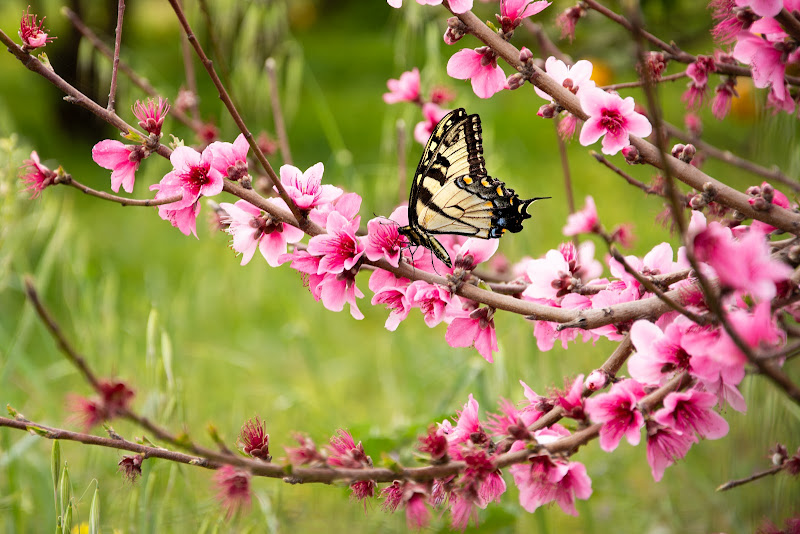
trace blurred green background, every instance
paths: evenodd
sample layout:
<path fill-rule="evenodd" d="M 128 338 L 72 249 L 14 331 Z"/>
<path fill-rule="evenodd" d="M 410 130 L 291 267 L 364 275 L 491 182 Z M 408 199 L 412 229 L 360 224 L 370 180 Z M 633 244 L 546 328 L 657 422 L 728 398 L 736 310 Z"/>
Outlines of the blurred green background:
<path fill-rule="evenodd" d="M 267 421 L 274 457 L 281 457 L 293 430 L 307 431 L 321 445 L 340 427 L 348 428 L 375 461 L 398 451 L 409 466 L 415 440 L 428 424 L 454 414 L 473 392 L 482 409 L 494 411 L 499 397 L 521 400 L 520 378 L 541 394 L 599 366 L 615 346 L 607 341 L 538 353 L 530 322 L 501 312 L 496 317 L 500 352 L 489 365 L 472 349 L 451 349 L 444 341 L 445 325 L 429 330 L 416 312 L 392 334 L 382 327 L 388 311 L 370 305 L 366 274 L 357 282 L 368 296 L 359 303 L 367 318 L 360 322 L 315 303 L 296 273 L 287 267 L 271 270 L 258 256 L 244 269 L 228 246 L 228 236 L 209 230 L 207 205 L 198 221 L 199 240 L 185 237 L 149 209 L 122 208 L 64 188 L 50 188 L 36 201 L 20 190 L 17 169 L 33 148 L 51 168 L 61 165 L 79 181 L 109 191 L 109 172 L 92 164 L 92 144 L 118 134 L 81 109 L 64 102 L 56 90 L 5 52 L 0 59 L 0 399 L 36 422 L 77 429 L 64 398 L 71 392 L 87 396 L 92 392 L 56 348 L 23 296 L 22 276 L 29 272 L 69 337 L 101 376 L 121 378 L 136 389 L 135 408 L 176 431 L 187 430 L 195 440 L 211 445 L 205 430 L 211 422 L 232 447 L 241 424 L 256 414 Z M 458 92 L 454 103 L 482 116 L 487 168 L 524 196 L 553 196 L 537 205 L 525 231 L 502 240 L 501 251 L 512 261 L 539 256 L 560 243 L 567 212 L 554 125 L 535 116 L 543 101 L 528 87 L 480 101 L 466 83 L 447 78 L 445 62 L 457 48 L 480 46 L 469 36 L 453 48 L 442 43 L 447 11 L 409 1 L 398 11 L 381 1 L 208 1 L 221 54 L 214 59 L 230 73 L 230 89 L 252 132 L 274 131 L 263 60 L 275 57 L 294 162 L 302 170 L 322 160 L 326 181 L 363 195 L 362 218 L 389 214 L 406 192 L 398 182 L 396 121 L 405 120 L 409 176 L 422 149 L 410 136 L 420 112 L 411 104 L 385 105 L 386 80 L 418 65 L 424 91 L 443 84 Z M 595 490 L 590 502 L 578 502 L 579 518 L 567 517 L 556 506 L 529 514 L 520 508 L 513 483 L 503 501 L 480 513 L 481 527 L 497 532 L 752 532 L 765 516 L 778 523 L 798 510 L 798 481 L 779 476 L 718 495 L 716 485 L 768 466 L 767 450 L 779 440 L 794 450 L 800 443 L 800 412 L 758 378 L 749 377 L 741 384 L 751 413 L 725 412 L 732 431 L 725 440 L 701 443 L 654 484 L 642 444 L 605 454 L 592 442 L 575 459 L 585 462 Z M 406 530 L 404 514 L 387 515 L 373 502 L 368 513 L 348 499 L 348 489 L 318 485 L 290 486 L 274 479 L 255 479 L 253 509 L 229 524 L 218 506 L 210 471 L 146 460 L 142 479 L 132 486 L 116 472 L 120 452 L 62 443 L 79 503 L 76 524 L 87 519 L 95 478 L 100 486 L 102 527 L 107 532 L 271 531 L 390 532 Z M 49 463 L 50 441 L 0 428 L 0 530 L 7 532 L 52 532 L 55 521 Z M 796 119 L 762 110 L 763 94 L 740 82 L 741 98 L 724 124 L 702 111 L 706 139 L 716 145 L 797 175 Z M 171 101 L 185 80 L 177 20 L 165 0 L 128 1 L 121 56 Z M 593 161 L 586 148 L 572 142 L 569 151 L 577 204 L 591 193 L 605 227 L 633 221 L 637 238 L 631 253 L 643 254 L 662 240 L 676 241 L 654 218 L 663 209 L 660 199 L 645 196 Z M 45 49 L 56 71 L 105 105 L 110 64 L 79 39 L 59 10 L 66 3 L 106 38 L 114 33 L 116 1 L 31 2 L 57 40 Z M 631 81 L 633 48 L 621 30 L 594 14 L 580 22 L 575 44 L 559 43 L 576 59 L 592 59 L 598 83 Z M 650 30 L 694 53 L 711 53 L 710 18 L 703 1 L 643 1 Z M 196 61 L 202 118 L 217 123 L 223 140 L 231 141 L 238 133 Z M 170 169 L 168 161 L 154 156 L 141 165 L 133 197 L 151 197 L 147 188 Z M 684 81 L 661 87 L 667 120 L 682 126 Z M 762 180 L 710 160 L 703 169 L 741 189 Z M 7 1 L 0 3 L 0 28 L 14 37 L 27 2 Z M 134 124 L 129 106 L 144 95 L 121 76 L 117 107 L 121 116 Z M 205 49 L 211 51 L 209 35 L 195 0 L 185 0 L 188 15 Z M 536 18 L 555 40 L 554 17 L 571 3 L 559 1 Z M 164 131 L 195 143 L 191 130 L 169 118 Z M 111 422 L 117 432 L 130 439 L 143 433 L 125 422 Z M 538 52 L 535 41 L 522 27 L 513 42 Z M 492 20 L 496 5 L 476 3 L 477 15 Z M 645 182 L 652 178 L 652 168 L 624 168 Z M 432 530 L 447 530 L 448 515 L 433 522 Z"/>

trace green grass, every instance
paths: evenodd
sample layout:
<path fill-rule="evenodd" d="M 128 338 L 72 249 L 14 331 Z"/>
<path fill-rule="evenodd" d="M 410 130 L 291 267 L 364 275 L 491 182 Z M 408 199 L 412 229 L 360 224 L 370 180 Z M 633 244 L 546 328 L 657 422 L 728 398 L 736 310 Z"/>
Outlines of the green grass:
<path fill-rule="evenodd" d="M 416 437 L 431 423 L 452 415 L 472 392 L 485 410 L 495 410 L 497 398 L 522 399 L 519 378 L 541 393 L 601 364 L 615 346 L 607 341 L 538 353 L 530 322 L 501 312 L 496 315 L 500 352 L 489 365 L 473 349 L 452 349 L 444 342 L 444 325 L 429 330 L 415 313 L 392 334 L 382 327 L 388 312 L 369 305 L 366 274 L 357 281 L 368 297 L 359 302 L 365 320 L 330 312 L 315 302 L 291 268 L 270 269 L 258 258 L 241 268 L 224 235 L 213 233 L 199 220 L 199 240 L 184 237 L 148 209 L 124 208 L 89 198 L 69 188 L 51 188 L 35 202 L 19 190 L 15 170 L 34 148 L 47 164 L 62 165 L 83 183 L 108 191 L 108 172 L 90 162 L 91 145 L 116 133 L 99 124 L 87 129 L 60 119 L 68 103 L 5 53 L 0 58 L 3 86 L 0 92 L 0 326 L 0 399 L 36 422 L 77 429 L 64 398 L 69 394 L 90 395 L 90 390 L 56 348 L 23 296 L 22 277 L 29 272 L 67 335 L 101 376 L 121 378 L 137 390 L 134 408 L 176 431 L 187 430 L 196 441 L 211 444 L 204 430 L 212 422 L 232 447 L 242 422 L 256 414 L 267 420 L 273 455 L 280 458 L 293 430 L 307 431 L 321 444 L 340 427 L 349 428 L 377 464 L 384 453 L 400 452 L 406 465 Z M 444 11 L 407 1 L 402 11 L 383 4 L 308 2 L 248 4 L 244 27 L 231 29 L 233 13 L 220 8 L 220 35 L 240 39 L 224 44 L 235 83 L 233 92 L 252 131 L 272 130 L 268 90 L 261 66 L 269 54 L 278 59 L 294 161 L 302 170 L 322 160 L 327 181 L 363 195 L 362 218 L 391 213 L 398 195 L 394 124 L 402 116 L 410 132 L 419 118 L 412 106 L 384 105 L 385 81 L 416 65 L 422 68 L 424 84 L 445 83 L 458 90 L 457 104 L 482 115 L 488 169 L 525 196 L 554 196 L 537 204 L 524 232 L 505 238 L 500 250 L 512 260 L 541 255 L 560 242 L 567 213 L 553 124 L 534 115 L 542 102 L 527 88 L 480 101 L 466 83 L 448 79 L 443 68 L 454 49 L 441 44 Z M 700 443 L 657 484 L 652 481 L 643 445 L 606 454 L 593 442 L 579 452 L 595 487 L 591 501 L 578 503 L 579 518 L 566 517 L 556 506 L 528 514 L 519 507 L 513 483 L 503 501 L 480 514 L 484 528 L 504 532 L 618 531 L 751 532 L 764 516 L 778 523 L 797 510 L 800 494 L 794 481 L 780 475 L 719 495 L 715 486 L 767 466 L 766 450 L 778 440 L 793 448 L 800 444 L 799 410 L 760 379 L 749 377 L 742 386 L 751 413 L 725 412 L 732 432 L 725 440 Z M 374 503 L 366 516 L 344 487 L 292 486 L 268 478 L 254 481 L 256 499 L 250 513 L 227 523 L 216 502 L 210 471 L 153 460 L 145 461 L 143 478 L 131 486 L 116 471 L 120 453 L 64 442 L 61 456 L 69 463 L 80 521 L 87 521 L 95 480 L 99 482 L 101 521 L 104 532 L 327 531 L 404 532 L 403 514 L 388 516 Z M 16 431 L 0 429 L 0 529 L 6 532 L 52 531 L 55 520 L 49 462 L 51 442 Z M 663 206 L 658 198 L 645 197 L 593 161 L 584 147 L 572 142 L 569 152 L 577 202 L 593 194 L 605 226 L 634 221 L 637 241 L 631 253 L 642 254 L 663 240 L 678 244 L 654 219 Z M 125 57 L 172 99 L 183 80 L 177 27 L 163 1 L 129 5 Z M 707 111 L 702 113 L 709 141 L 767 164 L 777 163 L 791 175 L 797 171 L 796 155 L 783 149 L 796 141 L 796 121 L 761 113 L 717 123 Z M 615 28 L 593 16 L 581 29 L 570 54 L 603 60 L 614 69 L 616 82 L 632 79 L 629 56 L 612 48 L 622 37 Z M 687 24 L 657 27 L 694 53 L 711 49 L 703 30 L 709 18 L 695 2 L 683 2 L 680 13 Z M 156 156 L 142 164 L 134 197 L 145 198 L 170 165 Z M 703 169 L 741 189 L 760 180 L 710 160 Z M 69 34 L 53 0 L 42 11 L 59 39 L 47 49 L 52 59 Z M 682 124 L 681 82 L 663 89 L 667 120 Z M 204 118 L 219 117 L 222 107 L 198 66 Z M 0 7 L 0 28 L 13 35 L 24 4 Z M 126 108 L 142 94 L 123 81 L 119 101 L 120 114 L 132 121 Z M 114 420 L 114 430 L 131 440 L 143 431 Z M 413 170 L 422 148 L 410 140 L 407 165 Z M 192 140 L 185 127 L 170 122 L 165 131 Z M 653 169 L 626 167 L 636 177 L 649 181 Z M 224 140 L 236 134 L 230 119 L 220 120 Z M 647 2 L 655 21 L 667 4 Z M 535 47 L 520 31 L 518 44 Z M 446 529 L 446 520 L 435 520 L 433 529 Z M 479 6 L 483 19 L 491 16 L 487 6 Z M 458 47 L 477 45 L 466 37 Z M 200 19 L 187 1 L 194 24 Z M 555 10 L 542 19 L 551 26 Z"/>

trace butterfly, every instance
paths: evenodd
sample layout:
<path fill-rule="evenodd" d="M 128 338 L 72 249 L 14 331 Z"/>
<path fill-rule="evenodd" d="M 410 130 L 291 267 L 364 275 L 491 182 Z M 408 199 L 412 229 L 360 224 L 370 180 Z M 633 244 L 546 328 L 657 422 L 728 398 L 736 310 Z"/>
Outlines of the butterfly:
<path fill-rule="evenodd" d="M 446 114 L 433 130 L 417 168 L 411 188 L 408 209 L 408 225 L 398 229 L 399 233 L 407 238 L 410 244 L 427 248 L 448 267 L 452 267 L 449 255 L 444 246 L 435 238 L 433 234 L 451 234 L 471 236 L 486 239 L 502 237 L 504 232 L 521 232 L 523 220 L 531 217 L 526 210 L 533 201 L 551 197 L 538 197 L 522 201 L 513 189 L 506 188 L 503 181 L 487 176 L 483 154 L 480 116 L 476 114 L 468 115 L 462 107 Z"/>

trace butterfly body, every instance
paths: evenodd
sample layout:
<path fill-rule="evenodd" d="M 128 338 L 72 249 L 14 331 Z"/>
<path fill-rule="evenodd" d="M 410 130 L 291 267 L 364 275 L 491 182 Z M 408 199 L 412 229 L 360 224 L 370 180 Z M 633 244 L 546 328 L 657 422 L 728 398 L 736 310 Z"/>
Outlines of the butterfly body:
<path fill-rule="evenodd" d="M 408 209 L 409 225 L 398 230 L 413 245 L 425 246 L 450 268 L 452 263 L 445 248 L 433 234 L 457 234 L 487 239 L 500 237 L 506 232 L 518 232 L 522 230 L 522 221 L 530 217 L 527 207 L 538 198 L 523 200 L 500 180 L 487 175 L 483 154 L 480 117 L 476 114 L 468 115 L 462 107 L 447 114 L 435 127 L 428 141 L 415 174 L 411 189 Z"/>

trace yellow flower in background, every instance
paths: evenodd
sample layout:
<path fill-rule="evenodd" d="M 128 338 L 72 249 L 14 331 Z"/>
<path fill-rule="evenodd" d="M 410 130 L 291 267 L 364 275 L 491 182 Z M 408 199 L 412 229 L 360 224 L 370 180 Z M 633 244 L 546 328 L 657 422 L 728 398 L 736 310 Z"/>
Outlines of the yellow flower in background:
<path fill-rule="evenodd" d="M 609 64 L 601 59 L 595 58 L 587 58 L 592 63 L 593 67 L 591 78 L 598 86 L 603 86 L 611 84 L 614 78 L 614 74 Z"/>
<path fill-rule="evenodd" d="M 754 88 L 752 79 L 747 77 L 738 77 L 737 80 L 736 90 L 739 97 L 733 96 L 731 103 L 731 112 L 736 118 L 743 119 L 750 119 L 754 117 L 756 110 Z"/>

